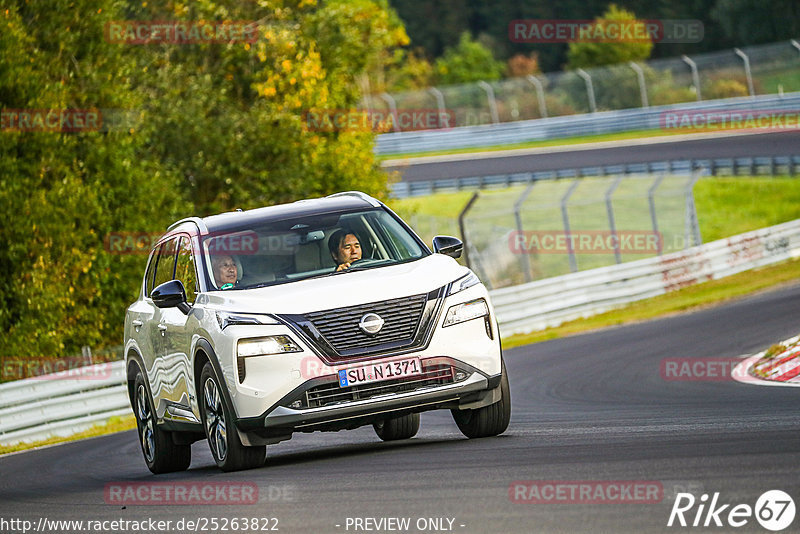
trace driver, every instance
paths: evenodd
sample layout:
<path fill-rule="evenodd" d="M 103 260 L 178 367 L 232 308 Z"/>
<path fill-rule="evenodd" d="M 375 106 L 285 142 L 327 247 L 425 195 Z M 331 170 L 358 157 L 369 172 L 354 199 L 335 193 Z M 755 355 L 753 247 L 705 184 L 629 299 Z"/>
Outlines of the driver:
<path fill-rule="evenodd" d="M 352 263 L 362 258 L 362 251 L 360 241 L 353 231 L 341 229 L 332 234 L 328 242 L 329 249 L 332 256 L 337 265 L 336 271 L 340 271 L 348 269 Z"/>

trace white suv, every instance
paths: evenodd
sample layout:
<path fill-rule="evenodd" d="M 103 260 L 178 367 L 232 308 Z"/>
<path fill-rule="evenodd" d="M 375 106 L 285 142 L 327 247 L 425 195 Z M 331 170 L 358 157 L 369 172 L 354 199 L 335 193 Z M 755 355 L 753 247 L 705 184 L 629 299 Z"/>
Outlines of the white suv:
<path fill-rule="evenodd" d="M 456 238 L 440 236 L 433 239 L 434 254 L 400 218 L 382 203 L 362 193 L 350 192 L 290 204 L 182 220 L 172 225 L 151 251 L 138 299 L 127 309 L 124 332 L 129 394 L 146 463 L 153 473 L 183 470 L 191 464 L 190 443 L 206 437 L 218 467 L 226 471 L 257 467 L 265 462 L 266 446 L 291 438 L 292 432 L 337 431 L 372 424 L 381 440 L 411 439 L 419 429 L 419 412 L 436 409 L 450 409 L 460 430 L 470 438 L 498 435 L 507 429 L 510 417 L 510 395 L 494 313 L 486 289 L 473 272 L 457 263 L 463 244 Z"/>

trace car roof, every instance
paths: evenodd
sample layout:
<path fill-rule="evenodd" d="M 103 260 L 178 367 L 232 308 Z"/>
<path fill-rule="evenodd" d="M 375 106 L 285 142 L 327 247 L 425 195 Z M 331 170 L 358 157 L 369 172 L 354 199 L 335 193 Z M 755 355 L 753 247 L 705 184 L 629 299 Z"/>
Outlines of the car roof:
<path fill-rule="evenodd" d="M 366 194 L 358 192 L 344 192 L 322 198 L 301 200 L 292 203 L 269 206 L 245 211 L 232 211 L 200 218 L 193 217 L 178 221 L 170 226 L 168 230 L 172 230 L 185 223 L 192 222 L 198 227 L 201 233 L 223 231 L 231 227 L 239 227 L 252 223 L 263 223 L 310 216 L 343 212 L 380 207 L 381 203 Z"/>

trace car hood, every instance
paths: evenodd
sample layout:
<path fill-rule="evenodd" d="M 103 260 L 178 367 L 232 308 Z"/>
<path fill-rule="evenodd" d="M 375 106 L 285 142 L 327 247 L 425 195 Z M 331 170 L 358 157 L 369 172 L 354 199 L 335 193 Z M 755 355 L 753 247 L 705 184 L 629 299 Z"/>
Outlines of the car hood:
<path fill-rule="evenodd" d="M 352 272 L 253 289 L 207 292 L 198 302 L 205 301 L 210 308 L 236 312 L 290 314 L 345 307 L 426 293 L 443 286 L 467 274 L 467 269 L 448 256 L 433 254 L 413 262 Z"/>

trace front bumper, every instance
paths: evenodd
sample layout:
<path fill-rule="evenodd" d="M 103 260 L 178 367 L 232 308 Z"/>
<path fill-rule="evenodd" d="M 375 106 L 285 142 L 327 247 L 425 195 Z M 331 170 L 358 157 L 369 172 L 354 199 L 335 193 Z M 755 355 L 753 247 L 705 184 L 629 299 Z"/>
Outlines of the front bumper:
<path fill-rule="evenodd" d="M 293 432 L 332 431 L 355 428 L 391 417 L 437 409 L 475 409 L 498 401 L 501 375 L 489 376 L 473 369 L 465 378 L 457 382 L 419 387 L 410 391 L 395 393 L 377 394 L 369 398 L 336 403 L 315 408 L 290 408 L 288 404 L 319 385 L 322 380 L 314 380 L 288 395 L 274 407 L 258 417 L 239 419 L 236 424 L 240 432 L 247 434 L 247 440 L 251 443 L 273 443 L 289 438 Z"/>

